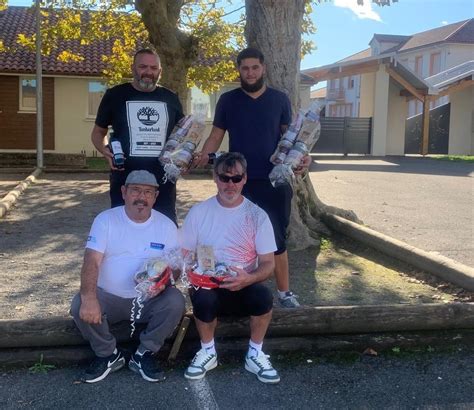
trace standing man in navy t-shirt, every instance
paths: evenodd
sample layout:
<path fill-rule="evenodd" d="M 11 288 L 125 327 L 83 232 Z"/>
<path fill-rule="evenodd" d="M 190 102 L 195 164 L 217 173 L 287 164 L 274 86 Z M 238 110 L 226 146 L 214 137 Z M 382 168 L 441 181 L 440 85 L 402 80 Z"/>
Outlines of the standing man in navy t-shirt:
<path fill-rule="evenodd" d="M 299 306 L 295 296 L 289 289 L 289 276 L 288 257 L 286 247 L 286 234 L 291 210 L 292 188 L 286 185 L 275 188 L 271 185 L 268 176 L 273 166 L 269 160 L 281 137 L 291 121 L 291 103 L 284 93 L 266 86 L 264 80 L 265 68 L 263 55 L 259 50 L 248 48 L 240 52 L 237 58 L 237 67 L 240 75 L 241 87 L 223 94 L 217 103 L 212 130 L 203 147 L 202 154 L 194 161 L 199 167 L 208 163 L 208 154 L 218 150 L 226 131 L 229 133 L 229 151 L 242 153 L 248 161 L 247 175 L 248 179 L 242 194 L 265 210 L 269 216 L 273 226 L 277 247 L 275 254 L 275 275 L 281 306 L 290 308 Z M 303 172 L 310 164 L 307 156 L 296 174 Z"/>
<path fill-rule="evenodd" d="M 175 208 L 176 194 L 176 185 L 170 182 L 161 183 L 164 172 L 158 158 L 166 140 L 177 122 L 183 117 L 182 106 L 176 94 L 164 87 L 157 85 L 161 74 L 161 65 L 159 57 L 152 49 L 142 49 L 135 54 L 132 66 L 133 82 L 119 85 L 107 90 L 101 101 L 92 133 L 91 139 L 95 147 L 108 161 L 111 169 L 110 178 L 110 195 L 112 207 L 124 205 L 121 190 L 129 173 L 134 170 L 144 169 L 154 174 L 160 186 L 160 196 L 153 208 L 163 213 L 176 223 L 176 212 Z M 110 125 L 113 130 L 113 140 L 120 141 L 125 157 L 125 164 L 123 169 L 119 169 L 114 166 L 112 160 L 113 156 L 107 145 L 106 136 Z"/>

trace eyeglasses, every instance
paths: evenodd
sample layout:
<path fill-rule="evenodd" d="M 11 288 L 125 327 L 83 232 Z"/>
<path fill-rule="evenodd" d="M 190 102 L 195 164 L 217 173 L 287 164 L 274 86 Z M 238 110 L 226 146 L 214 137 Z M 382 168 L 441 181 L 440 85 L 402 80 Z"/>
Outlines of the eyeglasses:
<path fill-rule="evenodd" d="M 156 194 L 157 190 L 153 189 L 143 189 L 136 187 L 130 187 L 129 189 L 130 195 L 135 196 L 133 197 L 138 197 L 142 194 L 144 194 L 145 197 L 149 198 L 153 198 Z"/>
<path fill-rule="evenodd" d="M 229 183 L 227 182 L 231 181 L 235 184 L 240 183 L 244 177 L 244 173 L 243 175 L 239 175 L 229 176 L 221 174 L 219 174 L 217 175 L 220 181 L 224 183 Z"/>

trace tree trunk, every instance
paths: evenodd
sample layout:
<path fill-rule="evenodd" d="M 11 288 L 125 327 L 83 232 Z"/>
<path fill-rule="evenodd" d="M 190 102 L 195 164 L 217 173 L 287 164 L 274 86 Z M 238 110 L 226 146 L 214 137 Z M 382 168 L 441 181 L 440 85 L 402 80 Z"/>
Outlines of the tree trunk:
<path fill-rule="evenodd" d="M 135 5 L 137 11 L 141 14 L 143 22 L 149 33 L 149 39 L 159 53 L 163 70 L 160 84 L 168 88 L 177 93 L 184 107 L 186 107 L 188 92 L 186 84 L 187 73 L 197 56 L 198 45 L 197 41 L 194 37 L 183 32 L 178 27 L 178 22 L 181 10 L 184 0 L 136 0 Z"/>
<path fill-rule="evenodd" d="M 301 48 L 301 30 L 306 0 L 245 0 L 247 19 L 246 18 L 245 36 L 249 46 L 259 49 L 264 55 L 267 68 L 267 84 L 286 93 L 290 99 L 294 112 L 300 105 L 299 91 Z M 326 212 L 332 212 L 354 220 L 358 219 L 352 211 L 345 211 L 325 205 L 317 196 L 309 177 L 303 179 L 299 178 L 293 187 L 294 193 L 289 230 L 288 246 L 292 249 L 299 250 L 319 244 L 319 234 L 329 234 L 329 230 L 320 219 L 320 215 Z"/>

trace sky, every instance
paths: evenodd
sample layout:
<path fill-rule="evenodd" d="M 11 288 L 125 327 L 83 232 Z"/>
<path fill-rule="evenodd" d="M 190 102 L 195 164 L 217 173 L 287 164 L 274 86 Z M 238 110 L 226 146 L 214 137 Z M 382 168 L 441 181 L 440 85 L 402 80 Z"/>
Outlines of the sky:
<path fill-rule="evenodd" d="M 365 49 L 375 33 L 380 34 L 409 35 L 474 17 L 474 0 L 400 0 L 388 7 L 379 7 L 366 0 L 363 7 L 357 6 L 357 0 L 335 0 L 315 6 L 311 17 L 317 28 L 317 32 L 309 38 L 316 44 L 317 49 L 303 59 L 300 68 L 305 69 L 330 64 Z"/>
<path fill-rule="evenodd" d="M 334 0 L 323 2 L 315 6 L 311 17 L 317 29 L 316 33 L 309 38 L 316 44 L 316 49 L 302 60 L 301 68 L 305 69 L 330 64 L 367 48 L 374 34 L 384 34 L 409 35 L 474 17 L 474 0 L 400 0 L 388 7 L 378 7 L 369 0 L 364 1 L 364 6 L 357 6 L 357 0 Z M 32 0 L 9 0 L 10 5 L 30 5 Z M 317 85 L 318 89 L 323 83 Z M 236 0 L 234 4 L 241 2 Z"/>

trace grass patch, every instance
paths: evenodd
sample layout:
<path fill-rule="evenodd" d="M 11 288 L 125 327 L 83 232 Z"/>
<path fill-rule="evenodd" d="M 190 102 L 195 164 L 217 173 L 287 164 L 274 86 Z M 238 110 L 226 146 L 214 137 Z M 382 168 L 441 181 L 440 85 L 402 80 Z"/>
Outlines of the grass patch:
<path fill-rule="evenodd" d="M 86 160 L 86 165 L 88 169 L 96 170 L 101 171 L 107 171 L 110 169 L 108 163 L 105 158 L 101 157 L 87 157 Z"/>
<path fill-rule="evenodd" d="M 302 251 L 289 251 L 289 260 L 292 290 L 299 296 L 299 301 L 302 305 L 311 306 L 328 306 L 394 304 L 400 303 L 417 304 L 438 302 L 443 303 L 460 300 L 459 289 L 443 283 L 432 275 L 418 270 L 400 261 L 391 258 L 362 244 L 341 235 L 334 234 L 330 239 L 321 238 L 321 247 L 308 248 Z M 466 302 L 470 299 L 469 291 L 465 293 Z M 275 286 L 272 277 L 270 286 Z"/>
<path fill-rule="evenodd" d="M 329 239 L 325 237 L 321 237 L 320 240 L 320 249 L 321 251 L 325 251 L 330 249 L 332 248 L 332 244 L 330 240 Z"/>
<path fill-rule="evenodd" d="M 439 160 L 457 162 L 461 162 L 474 163 L 474 156 L 464 155 L 433 155 L 432 158 Z"/>
<path fill-rule="evenodd" d="M 43 358 L 43 354 L 41 354 L 39 360 L 34 365 L 29 368 L 29 371 L 34 374 L 38 374 L 38 373 L 42 374 L 46 374 L 47 373 L 51 370 L 55 369 L 55 366 L 53 365 L 48 364 L 44 363 Z"/>

